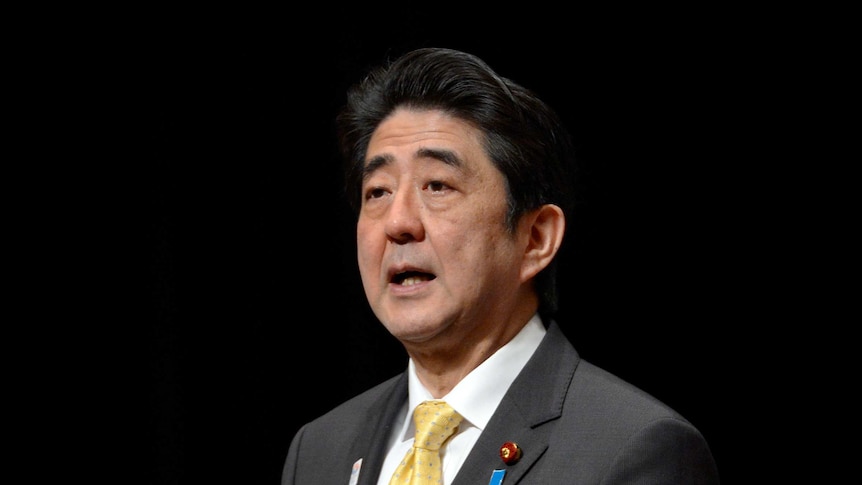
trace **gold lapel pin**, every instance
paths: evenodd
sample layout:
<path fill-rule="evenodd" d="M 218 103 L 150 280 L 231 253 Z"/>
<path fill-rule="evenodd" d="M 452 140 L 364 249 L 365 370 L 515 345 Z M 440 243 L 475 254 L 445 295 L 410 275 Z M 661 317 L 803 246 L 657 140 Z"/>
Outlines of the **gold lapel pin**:
<path fill-rule="evenodd" d="M 522 452 L 520 448 L 516 443 L 512 442 L 505 442 L 500 449 L 500 456 L 505 464 L 510 465 L 514 464 L 522 457 Z"/>

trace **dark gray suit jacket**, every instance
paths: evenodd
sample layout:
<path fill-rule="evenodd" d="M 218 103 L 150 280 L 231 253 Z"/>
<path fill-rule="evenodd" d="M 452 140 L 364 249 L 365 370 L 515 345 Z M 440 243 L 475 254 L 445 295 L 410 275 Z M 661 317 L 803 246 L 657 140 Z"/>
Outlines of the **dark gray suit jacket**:
<path fill-rule="evenodd" d="M 506 469 L 502 484 L 719 484 L 717 468 L 705 439 L 693 425 L 673 410 L 638 388 L 581 359 L 555 322 L 551 322 L 547 334 L 534 355 L 511 386 L 455 478 L 453 485 L 487 485 L 494 469 Z M 284 466 L 281 485 L 347 485 L 355 462 L 363 458 L 357 485 L 376 485 L 395 415 L 407 399 L 407 375 L 401 374 L 361 394 L 302 427 L 293 439 Z M 498 453 L 505 442 L 515 442 L 522 450 L 522 458 L 514 464 L 505 464 Z"/>

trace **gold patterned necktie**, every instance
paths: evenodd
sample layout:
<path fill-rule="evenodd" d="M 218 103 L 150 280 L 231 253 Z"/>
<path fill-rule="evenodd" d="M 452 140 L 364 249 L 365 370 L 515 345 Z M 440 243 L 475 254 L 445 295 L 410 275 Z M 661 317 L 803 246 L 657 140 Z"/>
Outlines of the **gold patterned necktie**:
<path fill-rule="evenodd" d="M 441 447 L 451 435 L 455 433 L 463 418 L 443 401 L 424 401 L 414 410 L 413 417 L 416 429 L 414 443 L 394 473 L 389 483 L 391 485 L 437 485 L 442 484 L 442 463 L 439 452 Z"/>

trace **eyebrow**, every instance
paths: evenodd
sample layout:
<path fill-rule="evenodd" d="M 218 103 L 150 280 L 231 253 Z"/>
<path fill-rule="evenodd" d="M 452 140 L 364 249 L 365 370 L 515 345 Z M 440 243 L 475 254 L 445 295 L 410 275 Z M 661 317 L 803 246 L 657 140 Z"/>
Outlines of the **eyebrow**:
<path fill-rule="evenodd" d="M 387 165 L 395 159 L 391 155 L 385 154 L 376 156 L 366 161 L 362 169 L 362 179 L 365 180 L 373 173 L 378 169 L 383 166 Z"/>
<path fill-rule="evenodd" d="M 445 149 L 429 148 L 420 148 L 415 155 L 420 158 L 429 158 L 441 161 L 446 164 L 457 168 L 462 166 L 463 162 L 459 156 L 453 151 Z"/>
<path fill-rule="evenodd" d="M 458 168 L 463 166 L 463 160 L 453 151 L 445 149 L 433 148 L 423 148 L 417 150 L 415 154 L 416 158 L 431 159 L 439 161 L 447 165 Z M 389 154 L 382 154 L 371 158 L 365 162 L 362 172 L 362 179 L 365 179 L 381 167 L 389 164 L 394 161 L 394 157 Z"/>

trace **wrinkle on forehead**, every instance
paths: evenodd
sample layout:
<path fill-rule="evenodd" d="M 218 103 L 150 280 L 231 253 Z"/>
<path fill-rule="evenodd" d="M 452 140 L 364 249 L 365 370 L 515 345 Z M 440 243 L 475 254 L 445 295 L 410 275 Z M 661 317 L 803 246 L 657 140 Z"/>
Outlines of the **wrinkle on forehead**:
<path fill-rule="evenodd" d="M 377 126 L 369 142 L 369 152 L 362 169 L 362 179 L 366 180 L 374 173 L 384 167 L 394 164 L 399 157 L 400 148 L 415 147 L 407 154 L 401 153 L 407 159 L 417 161 L 434 161 L 459 170 L 465 170 L 470 153 L 461 153 L 462 149 L 474 150 L 469 145 L 475 146 L 481 137 L 477 129 L 471 124 L 440 110 L 422 110 L 399 108 Z"/>

